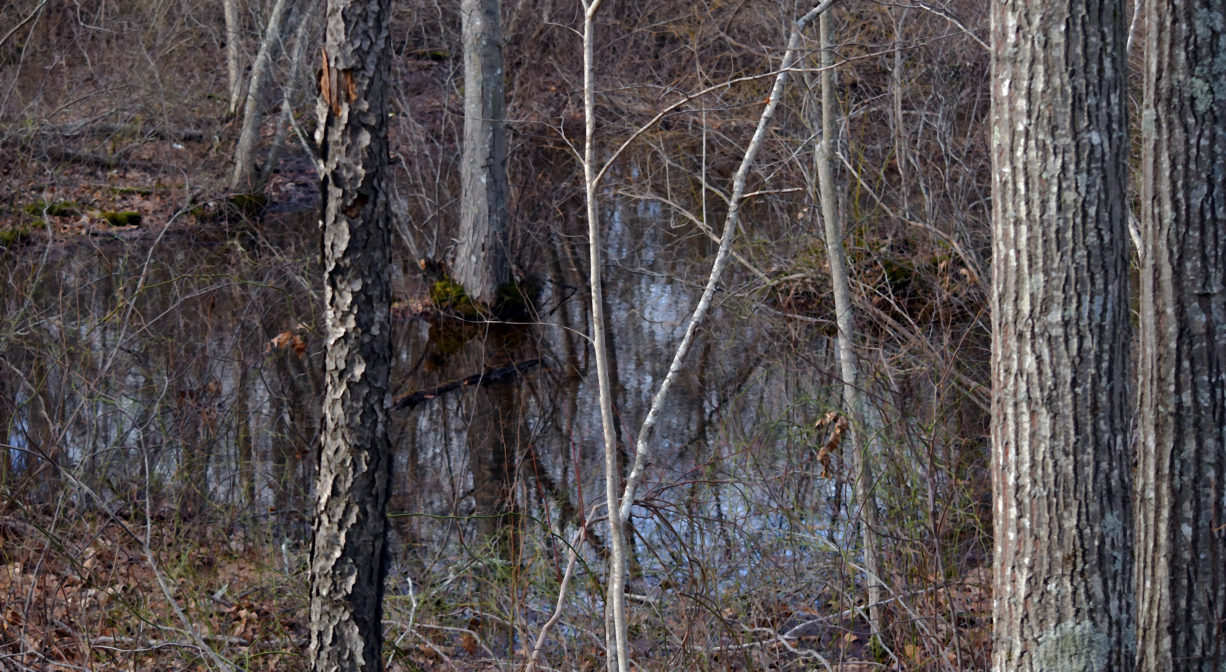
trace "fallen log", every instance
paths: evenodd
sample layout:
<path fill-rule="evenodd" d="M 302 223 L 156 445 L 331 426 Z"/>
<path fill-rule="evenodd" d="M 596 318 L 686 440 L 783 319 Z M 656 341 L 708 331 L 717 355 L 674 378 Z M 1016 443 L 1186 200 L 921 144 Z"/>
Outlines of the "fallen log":
<path fill-rule="evenodd" d="M 485 371 L 439 385 L 429 389 L 407 393 L 395 399 L 392 405 L 393 410 L 400 410 L 414 407 L 420 404 L 438 397 L 448 392 L 467 387 L 477 387 L 510 381 L 527 371 L 539 366 L 544 360 L 537 358 L 509 364 L 505 366 L 486 369 Z"/>

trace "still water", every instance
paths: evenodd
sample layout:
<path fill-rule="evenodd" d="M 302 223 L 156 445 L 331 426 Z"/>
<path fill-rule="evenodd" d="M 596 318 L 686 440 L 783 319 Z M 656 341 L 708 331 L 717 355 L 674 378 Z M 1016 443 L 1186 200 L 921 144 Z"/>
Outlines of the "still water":
<path fill-rule="evenodd" d="M 296 545 L 307 539 L 322 376 L 318 240 L 312 211 L 208 235 L 174 230 L 131 241 L 99 237 L 8 252 L 0 347 L 4 485 L 12 495 L 34 503 L 66 496 L 80 507 L 104 507 L 122 516 L 156 515 L 213 521 L 266 532 Z M 458 386 L 394 411 L 395 483 L 391 506 L 397 563 L 419 583 L 455 581 L 456 567 L 529 561 L 536 553 L 554 567 L 579 522 L 603 514 L 603 460 L 582 236 L 562 230 L 543 233 L 527 272 L 541 288 L 533 317 L 517 324 L 476 323 L 424 309 L 428 287 L 408 258 L 395 269 L 393 395 L 435 390 L 477 374 L 522 369 L 491 384 Z M 633 592 L 694 584 L 696 571 L 711 591 L 737 590 L 739 586 L 792 585 L 822 555 L 846 542 L 844 473 L 824 474 L 815 454 L 823 439 L 814 423 L 836 404 L 833 351 L 825 332 L 774 310 L 759 296 L 728 288 L 720 294 L 651 440 L 655 456 L 633 512 Z M 649 206 L 621 202 L 607 209 L 606 311 L 610 324 L 619 448 L 628 461 L 651 396 L 662 379 L 705 278 L 713 243 L 659 223 L 660 212 Z M 594 525 L 583 557 L 593 562 L 603 556 L 604 531 Z"/>

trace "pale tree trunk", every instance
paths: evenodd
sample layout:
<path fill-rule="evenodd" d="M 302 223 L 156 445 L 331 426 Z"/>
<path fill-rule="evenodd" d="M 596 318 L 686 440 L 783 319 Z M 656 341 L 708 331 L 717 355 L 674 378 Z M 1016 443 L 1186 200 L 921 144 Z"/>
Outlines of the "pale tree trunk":
<path fill-rule="evenodd" d="M 1144 250 L 1142 266 L 1139 444 L 1136 494 L 1137 526 L 1138 671 L 1226 670 L 1226 88 L 1226 4 L 1218 0 L 1150 0 L 1147 4 L 1148 29 L 1145 92 L 1142 213 Z"/>
<path fill-rule="evenodd" d="M 264 165 L 256 181 L 256 191 L 262 191 L 268 184 L 276 168 L 289 129 L 295 125 L 294 113 L 301 82 L 302 67 L 307 62 L 308 42 L 308 32 L 312 25 L 311 17 L 316 15 L 318 0 L 308 0 L 305 4 L 296 8 L 297 18 L 290 18 L 290 25 L 296 24 L 290 56 L 290 64 L 287 78 L 282 87 L 281 117 L 277 124 L 273 140 L 269 146 Z"/>
<path fill-rule="evenodd" d="M 819 22 L 821 53 L 821 137 L 815 157 L 828 260 L 830 267 L 838 333 L 837 346 L 843 382 L 844 402 L 851 426 L 853 487 L 863 547 L 864 581 L 867 591 L 869 624 L 874 635 L 880 636 L 880 606 L 882 594 L 878 557 L 876 502 L 872 492 L 873 472 L 867 438 L 868 429 L 865 399 L 860 386 L 857 357 L 855 350 L 856 334 L 842 230 L 832 168 L 835 103 L 833 78 L 834 58 L 830 48 L 829 13 L 822 13 Z"/>
<path fill-rule="evenodd" d="M 232 116 L 237 114 L 242 93 L 242 83 L 240 57 L 241 26 L 239 15 L 238 0 L 223 0 L 223 4 L 226 32 L 226 53 L 229 94 L 229 100 L 228 113 Z"/>
<path fill-rule="evenodd" d="M 623 142 L 597 171 L 594 153 L 594 63 L 593 20 L 602 0 L 592 0 L 584 6 L 584 98 L 586 129 L 583 161 L 586 210 L 589 227 L 589 257 L 592 298 L 593 331 L 604 442 L 606 494 L 611 542 L 610 568 L 606 596 L 606 634 L 607 670 L 629 672 L 632 663 L 629 658 L 625 588 L 626 566 L 625 521 L 629 519 L 636 492 L 654 452 L 650 438 L 697 333 L 710 308 L 715 293 L 732 252 L 732 243 L 740 223 L 739 215 L 749 171 L 763 142 L 784 89 L 788 73 L 794 65 L 802 31 L 815 18 L 830 8 L 836 0 L 825 0 L 794 21 L 783 60 L 756 128 L 733 179 L 732 193 L 718 250 L 705 286 L 663 380 L 653 397 L 635 444 L 634 460 L 619 497 L 620 473 L 611 398 L 600 267 L 602 262 L 596 194 L 600 179 L 619 156 L 638 136 L 649 129 L 680 104 L 667 107 Z"/>
<path fill-rule="evenodd" d="M 276 0 L 269 16 L 264 36 L 254 62 L 247 92 L 242 108 L 242 124 L 235 151 L 235 157 L 230 186 L 231 190 L 249 193 L 261 190 L 263 185 L 252 183 L 252 171 L 254 164 L 254 149 L 261 128 L 263 116 L 263 95 L 264 83 L 272 63 L 274 51 L 283 41 L 285 17 L 288 6 L 287 0 Z"/>
<path fill-rule="evenodd" d="M 893 150 L 899 178 L 900 192 L 904 212 L 909 216 L 909 193 L 910 185 L 905 121 L 903 115 L 903 98 L 904 88 L 907 84 L 903 79 L 905 70 L 903 64 L 903 50 L 905 42 L 903 36 L 903 26 L 910 13 L 910 8 L 904 8 L 898 17 L 891 17 L 894 29 L 893 63 L 891 68 L 892 110 Z"/>
<path fill-rule="evenodd" d="M 604 445 L 605 491 L 610 533 L 610 556 L 605 611 L 606 668 L 610 672 L 629 672 L 629 665 L 624 587 L 626 567 L 625 539 L 619 514 L 618 497 L 621 490 L 621 474 L 618 464 L 616 434 L 613 415 L 607 337 L 602 290 L 602 255 L 597 192 L 599 177 L 595 157 L 594 20 L 603 0 L 592 0 L 584 4 L 583 55 L 583 93 L 585 117 L 585 138 L 583 159 L 586 217 L 588 223 L 589 261 L 593 345 L 595 353 L 598 385 L 598 401 L 602 422 L 602 436 Z"/>
<path fill-rule="evenodd" d="M 993 300 L 992 405 L 992 469 L 994 492 L 994 670 L 1131 670 L 1135 640 L 1132 591 L 1131 459 L 1127 373 L 1129 344 L 1128 237 L 1126 222 L 1127 148 L 1124 76 L 1123 0 L 997 0 L 992 13 Z"/>
<path fill-rule="evenodd" d="M 388 162 L 386 93 L 390 85 L 390 0 L 328 0 L 317 133 L 320 148 L 326 352 L 321 447 L 315 491 L 314 538 L 310 561 L 310 661 L 315 671 L 382 670 L 382 596 L 386 568 L 386 511 L 391 469 L 389 438 L 390 296 L 389 269 L 390 223 L 385 182 Z"/>
<path fill-rule="evenodd" d="M 460 224 L 452 271 L 455 279 L 473 299 L 487 306 L 493 306 L 499 286 L 507 282 L 510 274 L 505 240 L 508 204 L 505 96 L 498 0 L 463 0 L 461 4 L 465 93 L 463 153 L 461 163 L 461 201 Z"/>

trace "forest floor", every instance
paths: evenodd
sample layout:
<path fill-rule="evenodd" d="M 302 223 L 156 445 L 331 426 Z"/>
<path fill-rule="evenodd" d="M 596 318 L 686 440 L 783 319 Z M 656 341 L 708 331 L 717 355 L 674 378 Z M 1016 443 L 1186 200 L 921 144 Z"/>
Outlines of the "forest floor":
<path fill-rule="evenodd" d="M 0 493 L 0 670 L 54 670 L 145 671 L 213 669 L 305 671 L 310 619 L 304 544 L 288 545 L 256 526 L 183 520 L 162 510 L 136 507 L 123 514 L 80 513 L 69 508 L 26 507 Z M 262 198 L 230 193 L 222 178 L 230 172 L 233 128 L 223 128 L 219 136 L 190 127 L 176 131 L 131 122 L 117 127 L 90 126 L 88 132 L 70 122 L 34 127 L 28 134 L 10 133 L 0 147 L 0 252 L 35 253 L 44 248 L 109 238 L 140 239 L 174 233 L 214 241 L 256 225 L 263 216 L 313 207 L 319 188 L 309 155 L 295 142 L 288 146 Z M 979 566 L 956 578 L 958 587 L 905 596 L 925 605 L 919 614 L 893 609 L 898 618 L 915 619 L 930 639 L 895 641 L 891 657 L 870 646 L 862 619 L 851 618 L 791 637 L 779 636 L 800 623 L 822 621 L 822 616 L 781 604 L 763 604 L 759 621 L 720 611 L 717 618 L 738 643 L 711 657 L 702 669 L 843 670 L 981 669 L 990 646 L 991 608 L 988 567 Z M 494 656 L 485 642 L 488 625 L 445 622 L 426 604 L 388 602 L 386 618 L 400 625 L 389 629 L 385 654 L 391 671 L 438 670 L 473 671 L 524 669 L 529 642 L 505 642 Z M 576 636 L 565 670 L 603 670 L 602 652 L 588 636 Z M 644 655 L 641 670 L 668 669 Z M 949 576 L 924 578 L 934 586 L 949 585 Z M 946 621 L 957 623 L 957 633 L 943 631 Z"/>
<path fill-rule="evenodd" d="M 26 513 L 0 517 L 0 670 L 131 670 L 218 669 L 219 656 L 246 670 L 302 670 L 307 633 L 305 582 L 302 576 L 286 571 L 287 563 L 302 564 L 286 555 L 270 555 L 271 545 L 248 538 L 241 530 L 206 529 L 188 530 L 160 521 L 101 520 L 90 517 L 72 520 L 52 512 L 34 519 Z"/>
<path fill-rule="evenodd" d="M 15 248 L 34 242 L 62 243 L 78 239 L 82 236 L 133 239 L 173 231 L 215 236 L 236 225 L 274 213 L 296 211 L 311 207 L 317 199 L 318 185 L 311 159 L 302 147 L 288 146 L 262 195 L 230 193 L 221 178 L 233 168 L 224 143 L 195 130 L 141 129 L 138 124 L 80 132 L 70 123 L 31 132 L 22 141 L 12 136 L 0 148 L 0 181 L 7 186 L 0 198 L 0 249 Z"/>
<path fill-rule="evenodd" d="M 36 515 L 27 510 L 0 518 L 0 670 L 124 670 L 158 672 L 165 670 L 232 669 L 273 672 L 307 669 L 309 604 L 303 547 L 278 546 L 237 526 L 190 527 L 166 517 L 75 516 L 66 511 L 44 511 Z M 897 644 L 894 662 L 871 650 L 864 628 L 852 626 L 832 641 L 827 633 L 801 634 L 792 638 L 770 638 L 755 645 L 775 663 L 761 669 L 864 671 L 951 668 L 960 654 L 966 661 L 981 660 L 989 641 L 986 627 L 963 633 L 974 649 L 941 654 L 949 659 L 937 662 L 914 641 Z M 389 627 L 385 651 L 388 671 L 521 669 L 528 657 L 526 648 L 502 660 L 493 660 L 474 623 L 467 627 L 430 627 L 425 614 L 400 614 L 404 607 L 392 604 L 384 621 L 422 617 L 422 624 L 406 642 Z M 991 623 L 986 568 L 981 568 L 952 596 L 963 608 L 964 618 Z M 600 651 L 572 652 L 575 670 L 601 670 Z M 717 655 L 706 669 L 731 670 L 759 669 L 736 654 L 721 661 Z M 819 640 L 827 659 L 824 667 L 804 651 Z M 645 659 L 643 669 L 662 669 Z"/>

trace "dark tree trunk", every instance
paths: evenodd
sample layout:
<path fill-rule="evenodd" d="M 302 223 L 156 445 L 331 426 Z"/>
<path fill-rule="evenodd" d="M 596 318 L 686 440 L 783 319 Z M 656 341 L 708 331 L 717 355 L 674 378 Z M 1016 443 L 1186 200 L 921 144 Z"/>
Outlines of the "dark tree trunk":
<path fill-rule="evenodd" d="M 508 196 L 505 93 L 499 17 L 499 0 L 463 0 L 461 4 L 465 92 L 463 153 L 461 165 L 462 191 L 459 234 L 452 267 L 455 279 L 471 297 L 488 306 L 494 305 L 499 286 L 507 282 L 510 276 L 506 245 L 507 200 Z"/>
<path fill-rule="evenodd" d="M 310 572 L 311 665 L 318 671 L 382 670 L 382 604 L 386 559 L 386 512 L 391 466 L 388 434 L 390 342 L 389 215 L 384 182 L 388 163 L 386 100 L 390 67 L 390 0 L 328 0 L 318 133 L 322 164 L 322 213 L 326 340 L 325 387 Z"/>
<path fill-rule="evenodd" d="M 1122 0 L 998 0 L 993 7 L 992 145 L 993 165 L 993 466 L 995 542 L 994 670 L 1127 670 L 1133 663 L 1131 472 L 1127 373 L 1129 341 L 1126 210 L 1127 137 L 1124 98 L 1124 6 Z"/>
<path fill-rule="evenodd" d="M 1137 478 L 1138 671 L 1226 670 L 1226 418 L 1226 4 L 1220 0 L 1148 0 L 1149 27 L 1145 89 L 1143 211 L 1139 444 Z"/>

